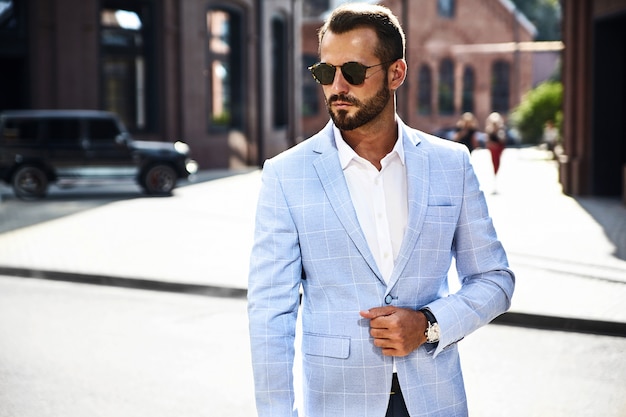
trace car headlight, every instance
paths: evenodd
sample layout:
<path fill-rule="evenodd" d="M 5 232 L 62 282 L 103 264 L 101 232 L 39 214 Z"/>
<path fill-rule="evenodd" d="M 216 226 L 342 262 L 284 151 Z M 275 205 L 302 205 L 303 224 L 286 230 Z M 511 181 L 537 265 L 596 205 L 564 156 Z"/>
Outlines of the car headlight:
<path fill-rule="evenodd" d="M 186 171 L 193 175 L 193 174 L 197 174 L 199 167 L 196 161 L 192 160 L 188 160 L 187 162 L 186 160 Z"/>
<path fill-rule="evenodd" d="M 174 147 L 176 151 L 182 154 L 188 154 L 190 150 L 189 146 L 187 144 L 180 141 L 178 141 L 174 143 Z"/>

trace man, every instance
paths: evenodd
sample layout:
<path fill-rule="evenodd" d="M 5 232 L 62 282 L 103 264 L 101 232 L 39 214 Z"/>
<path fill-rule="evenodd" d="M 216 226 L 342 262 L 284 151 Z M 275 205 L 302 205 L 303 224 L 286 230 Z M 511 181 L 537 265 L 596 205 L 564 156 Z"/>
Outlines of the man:
<path fill-rule="evenodd" d="M 498 241 L 465 146 L 430 136 L 407 127 L 395 113 L 395 92 L 405 80 L 407 66 L 404 57 L 404 35 L 396 17 L 388 9 L 377 5 L 350 3 L 335 9 L 319 32 L 320 63 L 310 67 L 314 77 L 321 84 L 332 121 L 318 134 L 264 164 L 249 278 L 249 323 L 258 416 L 295 416 L 293 378 L 297 314 L 301 307 L 302 335 L 301 339 L 303 407 L 300 414 L 309 417 L 324 416 L 375 417 L 390 416 L 467 416 L 467 406 L 456 342 L 508 309 L 514 288 L 514 275 L 509 271 L 505 252 Z M 454 294 L 448 294 L 447 274 L 454 255 L 462 287 Z"/>

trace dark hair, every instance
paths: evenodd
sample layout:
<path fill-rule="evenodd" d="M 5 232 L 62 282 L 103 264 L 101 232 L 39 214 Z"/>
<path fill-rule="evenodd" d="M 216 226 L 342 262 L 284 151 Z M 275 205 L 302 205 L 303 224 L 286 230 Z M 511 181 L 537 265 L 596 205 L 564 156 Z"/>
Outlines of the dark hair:
<path fill-rule="evenodd" d="M 340 34 L 359 28 L 371 28 L 375 30 L 379 41 L 374 54 L 383 62 L 404 58 L 405 50 L 405 35 L 401 26 L 396 16 L 385 6 L 362 3 L 346 3 L 333 11 L 324 24 L 319 30 L 318 35 L 319 44 L 321 45 L 323 37 L 327 31 Z"/>

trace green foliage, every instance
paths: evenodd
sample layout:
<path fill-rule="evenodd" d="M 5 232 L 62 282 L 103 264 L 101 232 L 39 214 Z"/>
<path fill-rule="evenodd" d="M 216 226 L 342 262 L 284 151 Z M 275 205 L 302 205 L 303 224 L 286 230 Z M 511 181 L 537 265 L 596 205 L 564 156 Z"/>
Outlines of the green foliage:
<path fill-rule="evenodd" d="M 230 112 L 226 111 L 221 112 L 223 113 L 217 114 L 213 114 L 211 118 L 212 124 L 218 126 L 226 126 L 230 125 L 231 121 L 231 119 Z"/>
<path fill-rule="evenodd" d="M 515 5 L 535 26 L 538 32 L 535 40 L 540 41 L 550 41 L 561 40 L 561 30 L 560 26 L 561 16 L 561 8 L 559 0 L 512 0 Z"/>
<path fill-rule="evenodd" d="M 523 143 L 534 144 L 538 144 L 542 138 L 544 125 L 548 120 L 552 120 L 560 131 L 562 119 L 562 104 L 563 88 L 561 82 L 553 82 L 549 81 L 538 85 L 537 87 L 526 94 L 520 104 L 511 114 L 510 119 L 519 132 Z"/>

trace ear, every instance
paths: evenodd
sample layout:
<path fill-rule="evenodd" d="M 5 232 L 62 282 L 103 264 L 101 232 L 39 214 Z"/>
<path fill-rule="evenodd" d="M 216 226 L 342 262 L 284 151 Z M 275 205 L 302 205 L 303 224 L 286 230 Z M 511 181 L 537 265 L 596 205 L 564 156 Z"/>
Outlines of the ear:
<path fill-rule="evenodd" d="M 390 65 L 388 72 L 388 77 L 390 84 L 390 89 L 395 90 L 402 85 L 406 77 L 407 71 L 407 65 L 405 59 L 399 59 Z"/>

